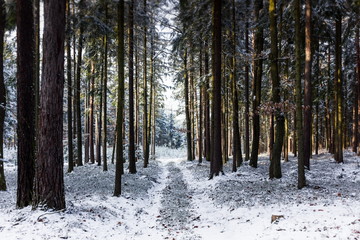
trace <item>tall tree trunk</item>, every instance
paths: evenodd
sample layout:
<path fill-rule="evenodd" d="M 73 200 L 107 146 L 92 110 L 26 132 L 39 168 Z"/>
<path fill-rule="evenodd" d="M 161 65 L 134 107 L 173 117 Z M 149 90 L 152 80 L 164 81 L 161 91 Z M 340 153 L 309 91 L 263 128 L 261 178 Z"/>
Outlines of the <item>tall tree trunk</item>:
<path fill-rule="evenodd" d="M 123 173 L 123 140 L 122 142 L 123 136 L 123 121 L 124 99 L 124 84 L 125 80 L 124 71 L 124 27 L 124 0 L 120 0 L 118 4 L 118 37 L 118 76 L 119 74 L 118 93 L 117 109 L 116 132 L 116 164 L 115 183 L 114 196 L 121 196 L 121 176 Z"/>
<path fill-rule="evenodd" d="M 103 171 L 107 171 L 108 170 L 107 151 L 107 90 L 108 70 L 108 36 L 106 33 L 104 36 L 104 76 L 102 89 L 103 107 L 103 113 L 102 118 L 103 116 L 102 122 L 103 126 L 102 131 L 102 149 L 103 167 Z M 108 9 L 107 2 L 106 0 L 104 1 L 105 7 L 105 24 L 107 24 L 108 20 Z"/>
<path fill-rule="evenodd" d="M 221 25 L 222 19 L 222 0 L 213 0 L 213 43 L 212 47 L 213 53 L 213 115 L 213 127 L 212 125 L 214 135 L 213 136 L 213 157 L 211 162 L 210 177 L 211 178 L 214 176 L 218 176 L 222 169 L 222 161 L 221 138 L 221 66 L 222 68 L 221 59 L 221 35 L 222 29 Z"/>
<path fill-rule="evenodd" d="M 203 102 L 205 88 L 203 83 L 200 84 L 199 99 L 199 109 L 198 128 L 198 132 L 199 140 L 198 138 L 199 146 L 199 152 L 198 159 L 200 165 L 202 163 L 203 149 L 203 124 L 203 118 L 204 100 Z M 199 74 L 201 79 L 203 76 L 203 52 L 202 48 L 203 46 L 201 42 L 200 44 L 199 63 Z"/>
<path fill-rule="evenodd" d="M 305 72 L 304 77 L 305 75 L 304 84 L 304 154 L 304 164 L 307 169 L 310 169 L 311 146 L 312 126 L 311 122 L 312 120 L 312 90 L 311 67 L 312 63 L 311 40 L 311 10 L 312 6 L 311 4 L 311 0 L 306 0 L 305 9 Z"/>
<path fill-rule="evenodd" d="M 208 44 L 206 40 L 204 46 L 205 51 L 204 56 L 204 62 L 205 82 L 205 86 L 204 103 L 205 107 L 204 111 L 205 131 L 205 158 L 207 161 L 211 161 L 211 147 L 210 118 L 210 102 L 209 91 L 210 87 L 209 82 L 209 63 Z"/>
<path fill-rule="evenodd" d="M 72 91 L 73 87 L 72 82 L 72 75 L 71 54 L 71 35 L 69 34 L 71 27 L 70 15 L 71 15 L 70 9 L 70 5 L 69 0 L 67 0 L 66 3 L 67 25 L 66 23 L 67 31 L 66 41 L 67 63 L 67 112 L 68 134 L 68 172 L 72 172 L 73 170 L 74 165 L 73 152 L 73 137 L 72 139 L 73 134 L 73 130 L 72 123 L 73 123 L 72 116 L 72 112 L 73 108 L 72 103 Z"/>
<path fill-rule="evenodd" d="M 354 105 L 354 111 L 353 132 L 353 144 L 352 148 L 353 152 L 357 153 L 358 152 L 359 140 L 359 103 L 360 83 L 360 57 L 359 32 L 359 27 L 356 27 L 355 41 L 356 55 L 357 66 L 356 69 L 355 84 Z"/>
<path fill-rule="evenodd" d="M 5 111 L 6 107 L 6 92 L 4 78 L 3 62 L 4 56 L 4 41 L 5 23 L 6 15 L 5 8 L 5 4 L 4 0 L 0 0 L 0 158 L 2 159 L 4 158 L 3 154 L 4 132 Z M 3 161 L 0 160 L 0 191 L 7 191 L 6 182 L 4 171 L 4 166 Z"/>
<path fill-rule="evenodd" d="M 144 100 L 143 121 L 143 147 L 144 163 L 144 167 L 145 169 L 148 165 L 149 159 L 149 142 L 148 135 L 149 137 L 148 130 L 149 132 L 148 125 L 148 104 L 147 100 L 148 96 L 148 92 L 147 94 L 148 89 L 147 84 L 148 86 L 147 79 L 147 27 L 145 23 L 144 30 L 144 44 L 143 75 L 143 96 Z M 147 12 L 147 0 L 144 0 L 143 5 L 144 3 L 144 13 L 146 16 Z"/>
<path fill-rule="evenodd" d="M 295 85 L 296 107 L 296 115 L 295 119 L 296 137 L 297 146 L 298 154 L 298 188 L 300 189 L 304 187 L 306 183 L 305 174 L 304 164 L 303 149 L 303 129 L 302 106 L 302 98 L 301 75 L 301 35 L 300 31 L 301 27 L 300 18 L 300 0 L 296 0 L 295 3 L 294 13 L 295 23 L 295 59 L 296 57 L 295 64 Z"/>
<path fill-rule="evenodd" d="M 80 99 L 81 87 L 81 75 L 82 59 L 83 41 L 83 37 L 84 27 L 83 18 L 84 0 L 80 0 L 79 5 L 80 11 L 79 9 L 80 29 L 79 33 L 78 50 L 77 67 L 76 71 L 76 75 L 75 98 L 75 104 L 76 112 L 75 110 L 76 116 L 77 146 L 77 163 L 78 167 L 83 165 L 82 156 L 82 137 L 81 116 L 81 104 Z"/>
<path fill-rule="evenodd" d="M 91 72 L 90 81 L 89 96 L 90 100 L 89 107 L 89 135 L 90 157 L 90 161 L 93 165 L 95 163 L 95 159 L 94 142 L 94 124 L 95 126 L 94 119 L 94 101 L 95 81 L 95 64 L 93 60 L 91 62 Z"/>
<path fill-rule="evenodd" d="M 336 31 L 335 48 L 335 129 L 334 127 L 335 135 L 335 153 L 334 157 L 337 163 L 343 162 L 343 116 L 342 81 L 342 42 L 341 44 L 342 38 L 342 17 L 339 12 L 339 16 L 336 17 L 335 24 Z"/>
<path fill-rule="evenodd" d="M 192 155 L 193 157 L 192 150 L 192 144 L 191 125 L 190 107 L 189 94 L 189 79 L 188 75 L 187 58 L 187 49 L 185 49 L 184 58 L 184 86 L 185 104 L 185 108 L 186 126 L 187 146 L 187 159 L 188 161 L 192 161 L 193 160 Z"/>
<path fill-rule="evenodd" d="M 133 174 L 136 173 L 136 167 L 135 150 L 134 127 L 134 65 L 133 61 L 134 49 L 133 43 L 134 43 L 133 29 L 134 23 L 133 13 L 134 9 L 134 1 L 132 0 L 130 1 L 129 10 L 129 15 L 128 20 L 129 18 L 128 31 L 129 56 L 128 64 L 129 72 L 129 172 Z"/>
<path fill-rule="evenodd" d="M 36 164 L 36 168 L 33 206 L 37 207 L 41 206 L 57 210 L 65 208 L 64 182 L 63 175 L 63 106 L 64 68 L 64 49 L 65 27 L 65 1 L 49 0 L 44 2 L 44 18 L 43 61 L 43 76 L 41 86 L 40 113 L 38 149 L 38 155 Z"/>
<path fill-rule="evenodd" d="M 249 116 L 250 109 L 249 88 L 249 76 L 250 68 L 248 62 L 246 62 L 245 69 L 245 145 L 245 161 L 248 161 L 250 157 L 250 135 Z M 245 50 L 248 55 L 249 53 L 249 23 L 248 18 L 246 18 L 245 29 Z M 246 12 L 250 6 L 250 0 L 246 0 Z"/>
<path fill-rule="evenodd" d="M 232 117 L 233 119 L 232 124 L 233 124 L 232 128 L 233 136 L 233 158 L 232 171 L 235 172 L 237 171 L 237 163 L 242 161 L 240 141 L 239 118 L 238 94 L 237 86 L 236 61 L 236 55 L 235 57 L 236 51 L 236 17 L 235 0 L 233 0 L 232 3 L 232 51 L 231 72 L 230 77 L 231 81 L 232 97 Z"/>
<path fill-rule="evenodd" d="M 18 142 L 18 177 L 17 200 L 17 207 L 21 208 L 30 205 L 32 200 L 33 182 L 35 169 L 34 167 L 35 161 L 35 95 L 34 88 L 35 84 L 34 71 L 35 55 L 34 57 L 35 43 L 33 9 L 33 1 L 18 0 L 17 3 L 17 83 L 17 114 L 18 124 L 17 128 Z"/>
<path fill-rule="evenodd" d="M 34 69 L 35 89 L 35 132 L 37 132 L 39 117 L 39 111 L 40 91 L 40 40 L 40 0 L 35 0 L 33 1 L 34 7 L 34 19 L 35 49 L 35 65 Z"/>
<path fill-rule="evenodd" d="M 254 21 L 257 25 L 255 29 L 254 38 L 254 49 L 255 53 L 254 60 L 253 94 L 253 131 L 251 157 L 249 165 L 257 169 L 258 162 L 258 158 L 260 135 L 260 117 L 259 108 L 261 100 L 261 85 L 262 73 L 263 69 L 262 64 L 263 62 L 261 54 L 262 54 L 264 40 L 263 35 L 263 28 L 261 24 L 259 24 L 260 20 L 260 14 L 263 10 L 263 0 L 254 0 Z"/>
<path fill-rule="evenodd" d="M 276 130 L 274 142 L 269 173 L 270 178 L 282 178 L 281 167 L 281 155 L 284 137 L 284 122 L 285 122 L 283 110 L 279 106 L 281 103 L 281 89 L 279 73 L 278 64 L 278 43 L 277 28 L 276 5 L 276 0 L 270 0 L 269 3 L 270 25 L 271 48 L 270 57 L 270 67 L 272 83 L 272 90 L 273 94 L 272 99 L 273 103 L 278 106 L 275 109 L 274 116 L 276 119 Z"/>

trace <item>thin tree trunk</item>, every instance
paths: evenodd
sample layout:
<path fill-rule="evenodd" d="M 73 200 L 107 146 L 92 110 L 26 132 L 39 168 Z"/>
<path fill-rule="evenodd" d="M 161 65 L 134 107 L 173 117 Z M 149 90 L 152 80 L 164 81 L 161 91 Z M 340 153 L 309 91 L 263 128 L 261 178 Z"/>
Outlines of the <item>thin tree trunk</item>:
<path fill-rule="evenodd" d="M 334 127 L 335 135 L 335 153 L 334 157 L 337 163 L 343 162 L 343 131 L 342 127 L 343 123 L 343 115 L 342 82 L 342 69 L 341 71 L 342 65 L 342 42 L 341 44 L 342 38 L 342 16 L 337 16 L 335 23 L 336 30 L 335 51 L 335 109 L 335 129 Z"/>
<path fill-rule="evenodd" d="M 248 161 L 250 157 L 250 135 L 249 116 L 250 109 L 249 88 L 249 76 L 250 68 L 248 63 L 246 61 L 245 70 L 245 147 L 245 161 Z M 246 18 L 245 29 L 245 50 L 248 55 L 249 53 L 249 23 L 248 18 Z M 250 5 L 250 0 L 246 0 L 246 10 L 247 12 Z"/>
<path fill-rule="evenodd" d="M 118 4 L 118 37 L 118 73 L 119 77 L 118 90 L 117 113 L 116 130 L 117 135 L 116 148 L 116 164 L 115 181 L 114 196 L 121 196 L 121 179 L 123 171 L 123 143 L 122 139 L 123 135 L 123 128 L 122 130 L 123 123 L 124 95 L 124 84 L 125 80 L 124 71 L 124 0 L 120 0 Z"/>
<path fill-rule="evenodd" d="M 106 33 L 104 36 L 104 75 L 102 91 L 103 105 L 103 113 L 102 118 L 103 116 L 102 125 L 103 123 L 102 134 L 102 149 L 103 167 L 103 171 L 107 171 L 108 170 L 107 151 L 107 89 L 108 69 L 108 36 Z M 104 1 L 105 5 L 105 24 L 107 24 L 108 20 L 108 10 L 107 1 Z"/>
<path fill-rule="evenodd" d="M 190 106 L 189 95 L 189 82 L 187 62 L 187 51 L 185 48 L 184 61 L 184 88 L 185 94 L 184 92 L 185 98 L 185 109 L 186 125 L 186 129 L 187 135 L 186 133 L 187 139 L 187 159 L 188 161 L 192 161 L 193 160 L 192 156 L 192 145 L 191 126 Z"/>
<path fill-rule="evenodd" d="M 40 206 L 57 210 L 64 209 L 65 205 L 63 170 L 63 102 L 64 76 L 64 50 L 65 28 L 65 1 L 49 0 L 44 2 L 44 20 L 45 24 L 44 28 L 43 51 L 43 76 L 41 86 L 41 97 L 40 102 L 41 106 L 39 128 L 38 152 L 34 185 L 34 193 L 33 206 L 38 207 Z"/>
<path fill-rule="evenodd" d="M 35 94 L 34 90 L 35 82 L 34 70 L 35 64 L 35 57 L 34 53 L 35 47 L 35 43 L 33 9 L 33 1 L 19 0 L 17 2 L 17 117 L 18 123 L 17 127 L 18 145 L 18 174 L 17 201 L 16 205 L 21 208 L 30 205 L 32 201 L 34 174 L 35 170 L 34 166 L 35 162 L 35 146 Z M 2 94 L 2 100 L 5 101 Z"/>
<path fill-rule="evenodd" d="M 356 55 L 357 66 L 356 69 L 355 84 L 354 105 L 353 109 L 354 109 L 353 133 L 353 144 L 352 148 L 353 152 L 357 153 L 358 152 L 359 140 L 358 141 L 359 135 L 359 102 L 360 82 L 360 57 L 359 32 L 359 27 L 356 27 L 355 41 Z"/>
<path fill-rule="evenodd" d="M 67 112 L 68 134 L 68 172 L 72 172 L 73 170 L 74 165 L 73 152 L 73 132 L 72 122 L 73 124 L 72 116 L 72 112 L 73 108 L 72 103 L 72 91 L 73 87 L 72 82 L 72 75 L 71 54 L 71 35 L 67 34 L 66 42 L 67 62 L 67 94 Z M 66 9 L 67 17 L 67 26 L 66 24 L 68 31 L 69 34 L 71 26 L 70 15 L 70 7 L 69 0 L 67 0 L 66 3 L 67 11 Z"/>
<path fill-rule="evenodd" d="M 6 13 L 5 8 L 5 4 L 4 0 L 0 0 L 0 55 L 0 107 L 0 158 L 2 159 L 4 158 L 3 154 L 4 134 L 5 113 L 6 105 L 6 92 L 4 78 L 3 60 L 4 58 L 4 41 L 5 25 Z M 3 161 L 0 160 L 0 191 L 6 191 L 7 189 L 5 176 L 4 171 L 4 166 Z"/>
<path fill-rule="evenodd" d="M 94 124 L 95 126 L 94 119 L 94 100 L 95 80 L 95 65 L 93 59 L 91 62 L 91 72 L 90 81 L 89 96 L 90 100 L 89 107 L 89 133 L 90 161 L 93 165 L 95 163 L 95 159 L 94 142 Z"/>
<path fill-rule="evenodd" d="M 257 169 L 258 162 L 258 158 L 260 135 L 260 117 L 259 108 L 261 100 L 261 85 L 262 73 L 263 69 L 262 64 L 263 62 L 261 54 L 262 54 L 264 40 L 263 35 L 263 28 L 261 24 L 259 24 L 260 20 L 260 14 L 263 10 L 263 0 L 255 0 L 254 5 L 254 14 L 255 16 L 254 21 L 257 25 L 255 29 L 254 38 L 254 49 L 255 53 L 254 58 L 254 66 L 253 89 L 253 131 L 251 157 L 249 165 Z"/>
<path fill-rule="evenodd" d="M 304 164 L 307 169 L 310 169 L 311 145 L 312 127 L 311 120 L 312 122 L 312 84 L 311 73 L 312 69 L 311 68 L 312 63 L 311 40 L 311 9 L 312 5 L 311 4 L 311 0 L 306 0 L 305 3 L 305 72 L 304 77 L 305 75 L 304 86 L 304 131 Z"/>
<path fill-rule="evenodd" d="M 130 1 L 129 10 L 129 15 L 128 20 L 129 18 L 128 31 L 129 56 L 128 62 L 129 74 L 129 172 L 133 174 L 136 173 L 136 167 L 135 150 L 134 127 L 134 65 L 133 61 L 134 49 L 133 43 L 134 43 L 133 29 L 134 23 L 133 13 L 134 9 L 134 1 L 132 0 Z"/>
<path fill-rule="evenodd" d="M 300 0 L 296 0 L 295 3 L 294 13 L 295 23 L 295 59 L 296 57 L 295 64 L 295 87 L 296 109 L 295 123 L 296 127 L 296 137 L 294 141 L 296 140 L 297 144 L 298 156 L 298 189 L 302 189 L 306 184 L 303 153 L 303 130 L 302 107 L 302 98 L 301 75 L 301 35 L 300 30 L 301 26 L 300 19 Z"/>
<path fill-rule="evenodd" d="M 148 125 L 148 105 L 147 101 L 148 95 L 147 90 L 148 92 L 147 81 L 147 27 L 145 23 L 144 30 L 144 52 L 143 59 L 143 91 L 144 105 L 143 114 L 143 147 L 144 163 L 144 167 L 145 169 L 148 165 L 149 159 L 149 147 L 148 130 L 149 132 Z M 144 13 L 146 16 L 147 12 L 147 0 L 144 0 L 143 4 L 144 6 Z"/>
<path fill-rule="evenodd" d="M 208 45 L 207 40 L 204 45 L 205 52 L 204 55 L 204 61 L 205 81 L 205 86 L 204 103 L 205 107 L 204 111 L 205 131 L 205 158 L 207 161 L 211 161 L 211 146 L 210 119 L 210 105 L 209 88 L 210 90 L 209 81 L 209 76 L 208 78 L 209 72 L 209 62 Z"/>
<path fill-rule="evenodd" d="M 76 77 L 75 100 L 76 112 L 75 110 L 76 115 L 77 147 L 77 163 L 78 167 L 83 165 L 82 156 L 82 137 L 81 116 L 81 104 L 80 99 L 81 87 L 80 89 L 81 83 L 81 75 L 82 59 L 83 41 L 83 37 L 84 27 L 83 18 L 84 0 L 80 0 L 79 5 L 80 10 L 79 11 L 80 28 L 78 46 L 78 55 L 77 62 Z"/>

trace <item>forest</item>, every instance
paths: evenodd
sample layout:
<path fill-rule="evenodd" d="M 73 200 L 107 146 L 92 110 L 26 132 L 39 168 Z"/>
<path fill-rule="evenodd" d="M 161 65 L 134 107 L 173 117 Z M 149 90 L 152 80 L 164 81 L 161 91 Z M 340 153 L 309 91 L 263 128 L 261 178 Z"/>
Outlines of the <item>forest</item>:
<path fill-rule="evenodd" d="M 360 0 L 177 0 L 0 0 L 0 140 L 0 239 L 11 239 L 99 239 L 199 239 L 324 239 L 360 239 L 359 185 L 360 181 Z"/>

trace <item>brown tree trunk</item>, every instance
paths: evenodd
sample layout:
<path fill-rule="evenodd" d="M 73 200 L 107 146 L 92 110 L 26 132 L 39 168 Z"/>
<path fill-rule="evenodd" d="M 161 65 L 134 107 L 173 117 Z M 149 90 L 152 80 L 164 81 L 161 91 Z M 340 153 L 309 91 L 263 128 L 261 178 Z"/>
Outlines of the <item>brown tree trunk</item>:
<path fill-rule="evenodd" d="M 210 118 L 210 102 L 209 91 L 210 87 L 209 82 L 209 76 L 208 78 L 209 72 L 209 63 L 208 44 L 206 40 L 204 46 L 205 51 L 204 56 L 204 61 L 205 81 L 205 86 L 204 103 L 205 107 L 204 111 L 205 131 L 205 158 L 207 161 L 211 161 L 211 147 Z"/>
<path fill-rule="evenodd" d="M 356 27 L 355 45 L 356 51 L 356 59 L 357 63 L 355 81 L 355 85 L 354 104 L 354 108 L 353 106 L 354 111 L 353 132 L 353 144 L 352 148 L 353 152 L 357 153 L 358 152 L 359 140 L 359 103 L 360 83 L 360 57 L 359 32 L 359 27 Z"/>
<path fill-rule="evenodd" d="M 134 0 L 130 0 L 128 20 L 129 18 L 128 31 L 129 56 L 128 62 L 129 74 L 129 172 L 133 174 L 136 173 L 136 168 L 135 149 L 134 126 L 134 64 L 133 60 L 134 50 L 134 38 L 133 34 L 134 20 L 133 16 L 134 6 Z"/>
<path fill-rule="evenodd" d="M 5 10 L 5 4 L 4 0 L 0 0 L 0 55 L 0 107 L 0 158 L 3 159 L 3 155 L 4 127 L 5 114 L 6 104 L 6 92 L 4 78 L 3 62 L 4 56 L 4 38 L 6 13 Z M 4 171 L 4 166 L 3 161 L 0 160 L 0 191 L 7 191 L 6 182 Z"/>
<path fill-rule="evenodd" d="M 213 155 L 211 163 L 210 178 L 214 176 L 218 176 L 222 169 L 222 161 L 221 138 L 221 66 L 222 68 L 221 59 L 221 35 L 222 29 L 221 24 L 222 20 L 222 16 L 221 12 L 222 8 L 222 0 L 213 0 L 213 47 L 212 45 L 213 56 L 213 115 L 212 113 L 213 119 Z"/>
<path fill-rule="evenodd" d="M 118 92 L 117 108 L 116 131 L 116 164 L 115 179 L 114 196 L 121 196 L 121 179 L 123 172 L 123 140 L 122 142 L 123 136 L 123 121 L 124 99 L 124 84 L 125 80 L 124 71 L 124 14 L 124 0 L 120 0 L 118 4 L 118 22 L 117 20 L 118 27 L 118 31 L 117 35 L 118 39 L 118 71 L 119 79 L 117 92 Z"/>
<path fill-rule="evenodd" d="M 311 0 L 306 0 L 305 9 L 305 65 L 304 96 L 304 164 L 307 169 L 310 169 L 311 146 L 312 126 L 311 122 L 312 120 L 312 90 L 311 67 L 312 63 L 311 40 L 311 9 L 312 5 L 311 4 Z"/>
<path fill-rule="evenodd" d="M 35 85 L 34 70 L 35 57 L 34 52 L 35 48 L 33 8 L 33 1 L 28 1 L 18 0 L 16 5 L 17 7 L 17 87 L 17 114 L 18 124 L 17 128 L 18 144 L 18 177 L 17 200 L 16 206 L 21 208 L 30 205 L 32 200 L 34 174 L 35 170 L 34 166 L 35 162 L 35 96 L 34 87 Z"/>
<path fill-rule="evenodd" d="M 71 35 L 69 34 L 71 27 L 70 15 L 71 15 L 70 9 L 70 5 L 69 0 L 67 0 L 66 3 L 67 25 L 66 23 L 67 31 L 66 41 L 67 63 L 67 112 L 68 134 L 68 172 L 72 172 L 73 170 L 74 165 L 73 150 L 73 127 L 72 122 L 73 124 L 72 113 L 73 109 L 72 102 L 72 91 L 73 87 L 72 80 L 72 75 L 71 54 Z"/>
<path fill-rule="evenodd" d="M 335 50 L 335 129 L 334 127 L 335 135 L 335 150 L 334 157 L 337 163 L 343 162 L 343 115 L 342 82 L 342 43 L 341 44 L 342 38 L 342 19 L 341 15 L 336 17 L 335 25 L 336 29 Z"/>
<path fill-rule="evenodd" d="M 41 87 L 40 112 L 38 150 L 38 156 L 36 164 L 36 168 L 33 207 L 43 207 L 60 210 L 65 208 L 64 182 L 63 175 L 63 100 L 64 74 L 64 48 L 65 26 L 65 1 L 48 0 L 44 2 L 44 20 L 45 24 L 44 28 L 43 51 L 43 77 Z"/>
<path fill-rule="evenodd" d="M 261 100 L 261 86 L 263 67 L 263 60 L 261 55 L 262 53 L 264 40 L 263 35 L 263 28 L 261 24 L 259 24 L 260 20 L 260 14 L 263 10 L 263 0 L 254 0 L 254 21 L 257 25 L 255 29 L 254 36 L 254 49 L 255 53 L 254 60 L 253 94 L 253 139 L 252 144 L 251 157 L 249 165 L 257 169 L 258 162 L 258 158 L 260 137 L 260 117 L 259 108 Z"/>
<path fill-rule="evenodd" d="M 103 171 L 107 171 L 108 170 L 107 151 L 107 96 L 108 64 L 108 38 L 107 34 L 105 34 L 104 39 L 104 76 L 102 89 L 103 107 L 103 113 L 102 118 L 103 116 L 102 123 L 103 124 L 102 131 L 102 149 L 103 167 Z M 105 7 L 105 24 L 107 24 L 108 20 L 108 10 L 107 1 L 104 1 Z"/>
<path fill-rule="evenodd" d="M 250 157 L 250 137 L 249 118 L 250 109 L 249 88 L 249 76 L 250 68 L 248 63 L 246 61 L 245 70 L 245 145 L 245 161 L 248 161 Z M 249 22 L 247 17 L 245 27 L 245 50 L 248 55 L 249 53 Z M 250 0 L 246 0 L 246 10 L 247 12 L 250 5 Z"/>

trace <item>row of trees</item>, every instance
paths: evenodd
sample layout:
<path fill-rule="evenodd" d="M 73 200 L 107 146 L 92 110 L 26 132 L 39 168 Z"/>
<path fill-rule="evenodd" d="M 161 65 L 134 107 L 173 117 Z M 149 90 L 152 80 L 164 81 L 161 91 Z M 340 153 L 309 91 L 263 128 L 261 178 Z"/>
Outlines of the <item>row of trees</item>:
<path fill-rule="evenodd" d="M 108 160 L 111 156 L 107 152 L 109 146 L 113 146 L 112 162 L 116 162 L 116 177 L 114 187 L 114 196 L 121 195 L 121 176 L 124 172 L 124 149 L 128 150 L 129 172 L 136 173 L 136 157 L 135 152 L 142 144 L 143 151 L 144 167 L 148 166 L 150 155 L 155 155 L 155 142 L 177 148 L 182 145 L 181 132 L 174 125 L 173 115 L 168 115 L 161 109 L 165 87 L 161 81 L 161 70 L 165 69 L 165 43 L 160 37 L 158 28 L 163 20 L 155 12 L 164 2 L 131 1 L 126 4 L 122 1 L 117 2 L 105 1 L 94 2 L 82 0 L 64 2 L 65 16 L 57 17 L 50 15 L 58 9 L 44 2 L 44 34 L 41 46 L 40 25 L 40 1 L 16 1 L 17 57 L 17 118 L 18 175 L 17 206 L 24 207 L 31 204 L 35 207 L 40 204 L 50 208 L 61 209 L 65 207 L 63 176 L 63 139 L 66 146 L 66 155 L 68 162 L 68 172 L 72 172 L 75 166 L 81 166 L 85 163 L 96 163 L 103 166 L 103 170 L 107 171 Z M 2 14 L 7 13 L 7 30 L 11 33 L 11 3 L 1 3 Z M 64 21 L 66 16 L 66 31 L 59 25 L 53 25 L 48 17 Z M 2 190 L 6 190 L 3 162 L 1 161 L 1 176 Z M 57 75 L 49 71 L 46 64 L 50 64 Z M 48 49 L 50 43 L 56 46 L 56 51 Z M 63 128 L 63 108 L 67 117 Z M 47 85 L 49 81 L 56 86 L 56 90 Z M 1 28 L 5 33 L 5 20 Z M 43 67 L 39 66 L 40 58 L 43 62 Z M 67 131 L 67 138 L 62 134 Z M 39 56 L 42 48 L 43 56 Z"/>
<path fill-rule="evenodd" d="M 313 152 L 318 153 L 320 149 L 326 149 L 333 154 L 336 162 L 343 162 L 343 149 L 350 146 L 357 152 L 359 144 L 358 118 L 359 98 L 359 45 L 358 41 L 359 21 L 358 13 L 359 5 L 356 1 L 344 1 L 298 0 L 288 1 L 262 0 L 226 1 L 191 1 L 183 0 L 178 3 L 179 15 L 175 22 L 178 31 L 174 43 L 174 51 L 178 54 L 177 62 L 183 66 L 178 76 L 183 80 L 187 134 L 188 160 L 194 160 L 196 155 L 201 163 L 203 156 L 211 162 L 210 178 L 222 171 L 222 162 L 228 160 L 228 156 L 233 155 L 233 171 L 236 171 L 243 161 L 242 149 L 246 160 L 253 167 L 257 168 L 259 152 L 269 151 L 270 156 L 269 178 L 281 178 L 281 157 L 287 161 L 289 150 L 298 156 L 299 168 L 298 187 L 302 188 L 306 185 L 304 168 L 310 169 L 310 159 Z"/>
<path fill-rule="evenodd" d="M 155 12 L 169 3 L 165 1 L 108 1 L 91 2 L 86 0 L 59 2 L 48 0 L 44 1 L 44 36 L 42 46 L 40 39 L 40 2 L 17 0 L 17 108 L 18 186 L 17 207 L 23 207 L 32 203 L 36 206 L 43 204 L 50 208 L 61 209 L 65 207 L 63 179 L 63 117 L 63 91 L 66 95 L 68 172 L 86 162 L 102 164 L 106 172 L 108 158 L 107 149 L 110 142 L 116 148 L 116 173 L 114 196 L 121 195 L 121 176 L 124 172 L 124 145 L 128 144 L 129 173 L 136 173 L 136 147 L 142 142 L 144 167 L 148 167 L 150 155 L 155 154 L 156 124 L 160 111 L 163 87 L 160 80 L 166 48 L 157 30 L 160 23 L 174 29 L 173 52 L 174 65 L 178 70 L 177 83 L 183 90 L 188 160 L 194 160 L 196 156 L 211 161 L 210 178 L 222 172 L 222 164 L 233 154 L 233 172 L 242 164 L 243 154 L 253 167 L 257 167 L 258 153 L 266 150 L 270 152 L 269 178 L 281 178 L 281 152 L 287 161 L 289 149 L 299 156 L 299 189 L 306 185 L 304 168 L 310 169 L 309 159 L 314 148 L 316 153 L 323 147 L 333 153 L 337 162 L 343 162 L 342 150 L 352 142 L 354 151 L 358 151 L 358 120 L 359 56 L 357 3 L 348 1 L 307 1 L 294 0 L 289 2 L 270 0 L 220 1 L 193 1 L 183 0 L 171 3 L 178 14 L 173 23 L 159 17 Z M 40 82 L 40 46 L 43 50 L 42 78 Z M 6 188 L 2 161 L 0 168 L 0 181 Z M 64 50 L 66 54 L 66 81 L 64 86 Z M 5 4 L 1 1 L 1 14 L 5 13 Z M 115 130 L 115 136 L 111 136 L 109 129 Z M 320 124 L 320 119 L 325 119 L 325 124 Z M 5 29 L 5 24 L 1 22 L 1 29 Z"/>

